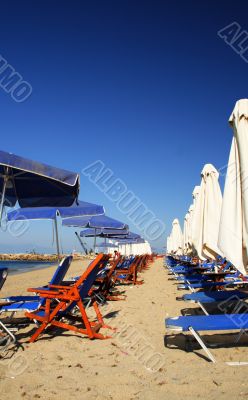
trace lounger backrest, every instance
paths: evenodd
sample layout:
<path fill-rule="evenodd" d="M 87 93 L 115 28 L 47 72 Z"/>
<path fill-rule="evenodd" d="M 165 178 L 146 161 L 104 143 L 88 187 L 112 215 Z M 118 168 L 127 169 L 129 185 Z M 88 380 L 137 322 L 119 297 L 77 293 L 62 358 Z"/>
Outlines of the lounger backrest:
<path fill-rule="evenodd" d="M 103 257 L 92 269 L 91 267 L 92 263 L 90 264 L 88 268 L 87 267 L 88 273 L 86 279 L 85 279 L 80 287 L 80 291 L 79 291 L 81 299 L 86 298 L 95 280 L 98 273 L 101 269 L 105 267 L 109 260 L 109 258 Z"/>
<path fill-rule="evenodd" d="M 68 257 L 63 258 L 56 270 L 49 284 L 54 285 L 60 285 L 65 277 L 66 274 L 68 270 L 73 259 L 73 257 L 71 256 L 66 256 Z M 43 297 L 40 302 L 40 305 L 43 306 L 45 305 L 46 301 L 45 297 L 44 299 Z M 46 289 L 49 290 L 49 288 Z"/>
<path fill-rule="evenodd" d="M 78 287 L 79 289 L 80 296 L 82 300 L 87 296 L 96 278 L 96 276 L 100 269 L 104 268 L 105 266 L 108 262 L 110 258 L 110 256 L 109 255 L 99 254 L 89 265 L 85 272 L 82 275 L 75 283 L 72 287 Z M 65 313 L 71 312 L 71 311 L 75 306 L 77 304 L 76 301 L 72 301 L 65 310 L 60 313 L 60 315 L 67 314 Z"/>
<path fill-rule="evenodd" d="M 107 274 L 107 279 L 110 279 L 112 276 L 117 267 L 122 264 L 123 260 L 123 258 L 124 257 L 120 256 L 115 260 L 114 259 L 112 265 Z"/>
<path fill-rule="evenodd" d="M 68 256 L 64 258 L 63 259 L 57 268 L 49 284 L 58 285 L 60 285 L 64 278 L 68 270 L 73 258 L 72 256 Z"/>
<path fill-rule="evenodd" d="M 0 291 L 3 286 L 7 277 L 8 273 L 8 268 L 0 268 Z"/>
<path fill-rule="evenodd" d="M 127 259 L 127 262 L 125 266 L 126 267 L 130 267 L 137 261 L 138 257 L 139 256 L 132 256 L 131 259 L 130 257 L 128 261 Z"/>

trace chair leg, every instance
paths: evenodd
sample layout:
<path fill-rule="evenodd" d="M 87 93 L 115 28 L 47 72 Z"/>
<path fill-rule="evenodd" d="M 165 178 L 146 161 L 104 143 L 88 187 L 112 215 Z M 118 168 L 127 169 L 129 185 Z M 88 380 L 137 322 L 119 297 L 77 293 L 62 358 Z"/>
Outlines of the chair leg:
<path fill-rule="evenodd" d="M 31 337 L 30 336 L 29 342 L 33 343 L 38 337 L 46 328 L 48 324 L 45 322 L 40 325 L 40 326 Z"/>
<path fill-rule="evenodd" d="M 201 338 L 198 332 L 196 331 L 191 327 L 189 327 L 189 330 L 191 333 L 195 338 L 199 344 L 205 352 L 210 360 L 211 361 L 214 363 L 216 363 L 216 360 L 212 354 L 206 346 L 202 339 Z"/>
<path fill-rule="evenodd" d="M 80 299 L 77 304 L 80 310 L 85 327 L 88 335 L 90 339 L 93 339 L 95 336 L 93 331 L 91 327 L 91 325 L 85 310 L 82 302 L 81 299 Z"/>
<path fill-rule="evenodd" d="M 103 328 L 107 328 L 115 331 L 117 329 L 115 328 L 114 328 L 104 323 L 104 321 L 102 315 L 98 306 L 97 302 L 94 302 L 93 305 L 95 311 L 97 316 L 97 318 L 99 322 Z"/>

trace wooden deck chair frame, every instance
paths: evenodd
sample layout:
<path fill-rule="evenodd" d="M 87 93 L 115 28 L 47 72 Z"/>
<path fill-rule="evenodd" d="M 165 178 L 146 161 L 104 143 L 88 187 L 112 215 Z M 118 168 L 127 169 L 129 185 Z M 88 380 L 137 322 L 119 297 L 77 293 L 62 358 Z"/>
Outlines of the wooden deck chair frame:
<path fill-rule="evenodd" d="M 97 318 L 97 322 L 89 320 L 83 300 L 80 294 L 82 287 L 91 273 L 95 270 L 97 272 L 104 267 L 108 262 L 110 257 L 109 255 L 99 254 L 78 280 L 69 286 L 57 285 L 49 285 L 49 291 L 38 288 L 31 288 L 27 291 L 35 292 L 46 299 L 45 305 L 43 310 L 43 314 L 40 314 L 40 310 L 34 313 L 24 313 L 28 318 L 35 320 L 41 323 L 39 327 L 31 337 L 29 342 L 34 342 L 47 328 L 49 326 L 53 326 L 83 334 L 87 336 L 91 339 L 106 339 L 111 337 L 109 336 L 105 336 L 99 333 L 100 328 L 105 328 L 114 329 L 105 324 L 97 303 L 95 299 L 93 303 L 93 307 Z M 85 328 L 80 328 L 68 322 L 64 322 L 65 317 L 77 322 L 82 322 Z M 76 317 L 67 311 L 70 311 L 77 306 L 80 312 L 80 317 Z M 58 304 L 52 308 L 51 304 L 54 299 L 58 300 Z M 87 294 L 88 294 L 91 288 L 90 287 Z"/>
<path fill-rule="evenodd" d="M 117 269 L 113 278 L 114 282 L 129 284 L 139 285 L 144 283 L 144 281 L 142 280 L 138 280 L 137 277 L 138 271 L 138 267 L 141 261 L 142 257 L 143 256 L 136 256 L 127 269 Z M 125 278 L 122 278 L 121 275 L 125 275 Z"/>

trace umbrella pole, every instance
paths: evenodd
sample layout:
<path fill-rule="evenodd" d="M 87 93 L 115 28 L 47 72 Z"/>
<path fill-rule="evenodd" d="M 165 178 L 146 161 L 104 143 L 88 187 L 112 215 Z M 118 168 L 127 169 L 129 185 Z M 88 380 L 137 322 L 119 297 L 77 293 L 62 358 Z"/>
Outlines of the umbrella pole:
<path fill-rule="evenodd" d="M 77 232 L 75 232 L 75 234 L 79 241 L 86 255 L 88 254 L 87 248 L 85 246 L 83 242 Z"/>
<path fill-rule="evenodd" d="M 95 227 L 95 231 L 94 242 L 94 252 L 95 254 L 96 246 L 96 229 Z"/>
<path fill-rule="evenodd" d="M 8 178 L 7 176 L 4 176 L 3 188 L 2 193 L 0 208 L 0 227 L 1 225 L 3 212 L 4 204 L 6 189 Z"/>
<path fill-rule="evenodd" d="M 56 214 L 54 221 L 55 229 L 56 245 L 57 249 L 57 253 L 58 261 L 60 260 L 60 252 L 59 243 L 58 228 L 57 220 L 57 216 Z"/>

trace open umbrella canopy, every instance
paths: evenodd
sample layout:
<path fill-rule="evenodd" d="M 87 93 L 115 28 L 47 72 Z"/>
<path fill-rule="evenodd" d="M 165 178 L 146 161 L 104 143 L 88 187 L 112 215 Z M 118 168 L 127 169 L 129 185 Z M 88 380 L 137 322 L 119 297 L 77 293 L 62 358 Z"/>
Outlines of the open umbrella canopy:
<path fill-rule="evenodd" d="M 132 240 L 130 241 L 135 240 L 133 241 L 143 240 L 140 235 L 137 234 L 132 232 L 130 232 L 126 235 L 125 236 L 125 237 L 119 239 L 119 241 L 120 241 L 124 240 L 122 241 L 128 240 L 126 241 L 130 240 L 128 241 Z"/>
<path fill-rule="evenodd" d="M 98 216 L 91 217 L 71 218 L 67 218 L 69 219 L 63 221 L 63 225 L 67 226 L 80 227 L 102 229 L 100 228 L 109 229 L 124 230 L 122 229 L 128 230 L 128 225 L 122 222 L 104 215 L 100 215 Z"/>
<path fill-rule="evenodd" d="M 61 169 L 20 157 L 16 155 L 2 151 L 0 151 L 0 190 L 2 194 L 1 213 L 3 204 L 12 208 L 18 202 L 21 207 L 69 206 L 77 199 L 79 191 L 79 175 L 73 172 Z"/>
<path fill-rule="evenodd" d="M 116 248 L 119 246 L 112 243 L 101 243 L 96 245 L 98 246 L 96 247 L 101 248 Z"/>
<path fill-rule="evenodd" d="M 134 244 L 145 243 L 145 240 L 141 238 L 134 239 L 130 239 L 127 238 L 123 239 L 118 239 L 118 243 L 121 244 Z"/>
<path fill-rule="evenodd" d="M 8 221 L 26 220 L 47 219 L 55 219 L 58 214 L 62 218 L 66 218 L 74 216 L 86 216 L 88 217 L 94 215 L 100 215 L 104 213 L 104 207 L 100 205 L 95 204 L 82 201 L 79 201 L 78 205 L 76 204 L 70 207 L 40 207 L 26 208 L 14 210 L 8 213 L 7 216 Z"/>
<path fill-rule="evenodd" d="M 7 216 L 8 221 L 14 221 L 37 220 L 53 220 L 55 227 L 56 242 L 58 259 L 60 255 L 59 241 L 57 219 L 58 214 L 61 218 L 65 218 L 73 216 L 90 215 L 100 214 L 104 213 L 104 207 L 102 206 L 91 203 L 80 201 L 78 205 L 76 204 L 70 207 L 40 207 L 26 208 L 14 210 L 8 213 Z"/>
<path fill-rule="evenodd" d="M 89 228 L 80 232 L 80 236 L 83 237 L 108 237 L 113 238 L 117 237 L 118 238 L 122 237 L 125 238 L 128 234 L 129 233 L 127 229 L 120 230 L 114 229 L 107 229 L 101 228 L 103 229 L 98 228 L 92 229 L 94 228 Z"/>

